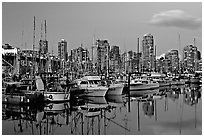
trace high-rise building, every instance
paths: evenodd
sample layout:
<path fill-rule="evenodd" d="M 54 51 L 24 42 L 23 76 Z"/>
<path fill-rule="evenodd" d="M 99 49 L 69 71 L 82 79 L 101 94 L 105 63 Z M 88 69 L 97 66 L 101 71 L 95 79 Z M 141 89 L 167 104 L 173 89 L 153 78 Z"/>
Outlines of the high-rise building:
<path fill-rule="evenodd" d="M 63 39 L 62 38 L 60 42 L 58 42 L 58 57 L 62 60 L 66 61 L 68 56 L 66 55 L 68 55 L 67 48 L 67 41 Z"/>
<path fill-rule="evenodd" d="M 42 54 L 47 54 L 48 52 L 48 41 L 46 40 L 40 40 L 39 43 L 39 53 Z"/>
<path fill-rule="evenodd" d="M 120 52 L 119 54 L 120 51 L 119 46 L 112 46 L 110 52 L 110 58 L 109 56 L 110 60 L 110 70 L 114 72 L 119 70 L 119 64 L 120 60 L 119 62 L 120 56 Z"/>
<path fill-rule="evenodd" d="M 168 62 L 166 68 L 167 66 L 167 72 L 176 73 L 180 72 L 179 71 L 179 59 L 178 50 L 170 50 L 169 52 L 165 54 L 165 58 L 167 61 Z"/>
<path fill-rule="evenodd" d="M 87 67 L 91 66 L 89 64 L 90 59 L 89 56 L 89 52 L 88 50 L 83 48 L 82 45 L 78 48 L 74 49 L 71 50 L 70 60 L 72 65 L 72 69 L 73 67 L 75 71 L 86 71 L 90 69 Z"/>
<path fill-rule="evenodd" d="M 80 47 L 76 49 L 72 49 L 71 52 L 71 61 L 74 62 L 84 62 L 89 60 L 89 54 L 88 50 L 83 48 L 84 47 Z"/>
<path fill-rule="evenodd" d="M 107 74 L 107 73 L 109 70 L 108 66 L 109 66 L 108 62 L 109 63 L 108 59 L 109 57 L 110 46 L 108 42 L 108 40 L 98 40 L 96 41 L 97 49 L 97 72 L 100 74 Z"/>
<path fill-rule="evenodd" d="M 155 69 L 155 61 L 154 46 L 154 42 L 153 35 L 149 33 L 148 33 L 143 36 L 142 45 L 142 67 L 143 71 L 154 71 Z"/>
<path fill-rule="evenodd" d="M 60 60 L 60 69 L 62 69 L 62 72 L 64 75 L 65 71 L 66 62 L 68 58 L 67 45 L 67 41 L 63 39 L 62 38 L 60 42 L 58 42 L 58 57 Z"/>
<path fill-rule="evenodd" d="M 127 52 L 125 52 L 121 54 L 121 70 L 122 68 L 123 72 L 127 73 L 125 72 L 129 72 L 126 70 L 128 70 L 127 65 L 128 65 L 127 56 Z"/>
<path fill-rule="evenodd" d="M 198 55 L 197 47 L 192 45 L 188 45 L 184 47 L 183 52 L 183 63 L 184 71 L 189 72 L 187 73 L 192 73 L 197 69 L 195 69 L 196 67 L 194 66 L 198 63 L 195 63 L 199 60 Z"/>

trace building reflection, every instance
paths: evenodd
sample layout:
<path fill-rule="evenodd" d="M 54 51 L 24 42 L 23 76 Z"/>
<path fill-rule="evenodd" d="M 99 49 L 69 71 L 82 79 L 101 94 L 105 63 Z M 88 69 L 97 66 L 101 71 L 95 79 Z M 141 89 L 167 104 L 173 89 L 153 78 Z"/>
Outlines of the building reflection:
<path fill-rule="evenodd" d="M 185 104 L 192 106 L 198 103 L 199 99 L 200 97 L 201 99 L 201 87 L 198 85 L 192 85 L 188 87 L 187 86 L 184 90 L 184 94 L 186 95 L 183 96 L 184 98 L 183 97 Z"/>
<path fill-rule="evenodd" d="M 86 135 L 103 135 L 110 134 L 110 129 L 113 128 L 109 126 L 115 126 L 121 129 L 127 133 L 132 133 L 131 129 L 136 128 L 130 125 L 132 117 L 128 117 L 128 113 L 135 113 L 134 118 L 137 122 L 137 131 L 146 130 L 141 127 L 144 118 L 155 118 L 155 122 L 156 121 L 162 118 L 158 116 L 169 114 L 167 113 L 173 109 L 169 107 L 179 108 L 178 112 L 172 112 L 179 115 L 180 122 L 178 122 L 178 126 L 180 129 L 180 133 L 181 133 L 183 117 L 183 109 L 187 109 L 183 105 L 196 106 L 190 108 L 195 109 L 195 128 L 197 125 L 197 109 L 196 104 L 198 104 L 201 98 L 201 86 L 196 85 L 192 85 L 183 87 L 182 86 L 168 87 L 164 88 L 158 92 L 150 92 L 150 94 L 144 93 L 146 94 L 138 96 L 132 97 L 131 96 L 130 103 L 128 97 L 124 96 L 117 96 L 95 97 L 76 98 L 72 98 L 70 102 L 60 103 L 56 103 L 44 104 L 40 106 L 20 106 L 8 104 L 2 104 L 2 117 L 3 121 L 12 121 L 14 127 L 12 134 L 38 134 L 42 135 L 59 134 Z M 127 110 L 131 108 L 130 112 Z M 129 104 L 132 107 L 128 107 Z M 165 111 L 161 111 L 164 108 Z M 170 99 L 172 101 L 167 101 Z M 118 117 L 120 119 L 118 122 Z M 161 107 L 164 105 L 162 109 Z M 66 129 L 66 131 L 62 130 Z"/>
<path fill-rule="evenodd" d="M 146 101 L 148 102 L 144 102 L 143 105 L 143 110 L 145 115 L 150 117 L 150 119 L 153 115 L 154 117 L 154 101 Z"/>

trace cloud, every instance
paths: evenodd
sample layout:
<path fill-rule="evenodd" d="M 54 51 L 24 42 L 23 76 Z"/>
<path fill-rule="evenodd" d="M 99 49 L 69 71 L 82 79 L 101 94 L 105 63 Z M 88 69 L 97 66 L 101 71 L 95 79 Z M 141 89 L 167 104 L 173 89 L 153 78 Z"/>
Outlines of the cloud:
<path fill-rule="evenodd" d="M 189 29 L 198 29 L 202 27 L 202 19 L 200 18 L 193 17 L 192 15 L 188 14 L 181 10 L 168 10 L 170 11 L 166 11 L 156 14 L 154 14 L 152 18 L 148 23 L 153 25 L 162 26 L 171 27 L 175 27 Z"/>

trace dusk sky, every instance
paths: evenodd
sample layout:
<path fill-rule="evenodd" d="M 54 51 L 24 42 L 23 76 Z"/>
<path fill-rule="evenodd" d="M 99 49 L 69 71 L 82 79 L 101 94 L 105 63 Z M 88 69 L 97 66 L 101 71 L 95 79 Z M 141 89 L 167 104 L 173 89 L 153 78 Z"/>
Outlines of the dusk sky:
<path fill-rule="evenodd" d="M 137 37 L 141 40 L 144 34 L 151 33 L 154 37 L 154 41 L 157 48 L 157 56 L 167 52 L 171 49 L 181 49 L 188 44 L 193 44 L 193 39 L 196 38 L 196 45 L 201 52 L 202 50 L 202 3 L 200 2 L 191 3 L 187 2 L 175 2 L 171 3 L 167 2 L 161 3 L 155 2 L 149 3 L 151 2 L 121 2 L 123 3 L 115 2 L 110 3 L 108 2 L 97 3 L 83 2 L 73 3 L 69 2 L 63 3 L 19 3 L 2 3 L 2 44 L 8 43 L 16 47 L 23 49 L 32 49 L 33 37 L 33 18 L 36 17 L 36 47 L 39 47 L 38 42 L 40 38 L 41 28 L 41 24 L 45 19 L 47 22 L 47 39 L 49 43 L 49 52 L 55 51 L 54 52 L 57 56 L 57 44 L 63 37 L 68 43 L 68 50 L 79 47 L 82 43 L 85 48 L 91 50 L 94 34 L 96 39 L 107 39 L 111 45 L 119 45 L 122 52 L 131 50 L 136 51 L 137 47 Z M 179 48 L 179 35 L 180 33 L 181 47 Z M 26 42 L 28 46 L 24 46 Z"/>

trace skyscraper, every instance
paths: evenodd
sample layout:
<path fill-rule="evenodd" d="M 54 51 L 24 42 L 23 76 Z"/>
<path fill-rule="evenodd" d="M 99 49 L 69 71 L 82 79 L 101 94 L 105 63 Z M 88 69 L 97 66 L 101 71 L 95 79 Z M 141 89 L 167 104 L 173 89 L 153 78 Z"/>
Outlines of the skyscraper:
<path fill-rule="evenodd" d="M 148 33 L 143 36 L 142 45 L 142 67 L 143 71 L 154 71 L 155 69 L 155 62 L 154 47 L 154 42 L 153 35 L 149 33 Z"/>
<path fill-rule="evenodd" d="M 196 67 L 194 66 L 198 63 L 196 63 L 199 59 L 198 54 L 199 52 L 197 51 L 197 47 L 192 45 L 188 45 L 184 47 L 183 52 L 183 62 L 184 66 L 182 67 L 184 67 L 184 71 L 187 71 L 188 73 L 192 73 L 194 72 Z"/>
<path fill-rule="evenodd" d="M 169 63 L 168 65 L 167 63 L 167 69 L 168 71 L 167 72 L 175 73 L 179 71 L 179 61 L 178 50 L 170 50 L 165 56 L 165 60 L 166 58 Z"/>
<path fill-rule="evenodd" d="M 119 58 L 120 60 L 119 46 L 112 46 L 110 52 L 110 69 L 115 72 L 115 71 L 119 69 Z"/>
<path fill-rule="evenodd" d="M 58 42 L 58 57 L 60 60 L 60 70 L 61 68 L 64 75 L 65 70 L 66 62 L 68 58 L 67 45 L 67 41 L 63 39 L 62 38 L 60 42 Z"/>
<path fill-rule="evenodd" d="M 63 39 L 62 38 L 60 42 L 58 42 L 58 57 L 63 60 L 66 61 L 67 59 L 68 52 L 67 51 L 67 41 Z"/>
<path fill-rule="evenodd" d="M 103 73 L 103 74 L 107 73 L 108 70 L 109 72 L 109 67 L 108 69 L 109 63 L 108 65 L 109 61 L 108 60 L 109 56 L 110 46 L 108 42 L 108 40 L 98 40 L 96 41 L 97 49 L 97 72 L 99 73 Z"/>

